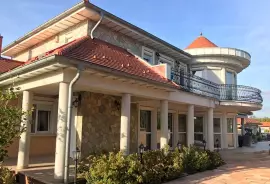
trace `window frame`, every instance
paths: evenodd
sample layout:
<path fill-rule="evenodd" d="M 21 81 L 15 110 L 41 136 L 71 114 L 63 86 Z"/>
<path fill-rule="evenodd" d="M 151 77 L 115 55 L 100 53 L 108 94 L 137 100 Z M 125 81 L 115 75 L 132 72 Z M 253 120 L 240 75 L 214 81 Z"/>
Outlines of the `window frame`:
<path fill-rule="evenodd" d="M 151 65 L 155 65 L 155 51 L 147 47 L 143 46 L 142 47 L 142 53 L 141 58 Z M 152 56 L 152 63 L 151 63 L 144 59 L 144 57 L 145 53 Z"/>
<path fill-rule="evenodd" d="M 52 133 L 52 129 L 53 115 L 53 111 L 54 109 L 53 104 L 54 106 L 53 102 L 45 102 L 35 101 L 34 100 L 33 105 L 36 105 L 35 114 L 35 120 L 32 119 L 32 121 L 34 124 L 34 132 L 32 132 L 32 127 L 31 129 L 31 133 L 32 135 L 41 134 L 45 134 Z M 51 113 L 49 113 L 48 126 L 48 131 L 38 131 L 38 112 L 40 111 L 47 111 Z M 51 108 L 44 108 L 44 106 L 48 106 Z"/>

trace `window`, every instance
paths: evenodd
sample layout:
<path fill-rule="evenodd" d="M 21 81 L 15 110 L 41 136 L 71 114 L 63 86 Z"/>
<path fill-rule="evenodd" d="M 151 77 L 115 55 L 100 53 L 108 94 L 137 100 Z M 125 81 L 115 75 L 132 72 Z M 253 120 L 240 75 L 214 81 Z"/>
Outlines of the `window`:
<path fill-rule="evenodd" d="M 152 50 L 148 48 L 144 47 L 143 46 L 142 53 L 142 58 L 148 62 L 148 63 L 153 65 L 154 63 L 155 65 L 155 61 L 154 58 L 155 52 Z"/>
<path fill-rule="evenodd" d="M 220 118 L 214 118 L 213 122 L 214 126 L 214 147 L 217 147 L 217 139 L 218 141 L 218 147 L 221 147 L 221 125 L 220 121 L 221 122 Z"/>
<path fill-rule="evenodd" d="M 236 79 L 235 74 L 234 72 L 226 71 L 226 84 L 236 84 L 236 80 L 234 79 Z"/>
<path fill-rule="evenodd" d="M 171 148 L 173 145 L 173 129 L 174 125 L 173 122 L 174 124 L 173 119 L 173 115 L 172 113 L 168 113 L 168 144 Z M 160 142 L 161 132 L 160 134 L 161 123 L 160 112 L 158 112 L 157 115 L 157 131 L 158 129 L 157 141 L 158 145 L 157 146 L 158 150 L 160 147 Z"/>
<path fill-rule="evenodd" d="M 32 112 L 32 120 L 31 129 L 31 133 L 46 133 L 50 132 L 50 128 L 52 109 L 52 105 L 34 104 L 34 108 Z"/>
<path fill-rule="evenodd" d="M 194 136 L 195 144 L 198 145 L 202 145 L 202 142 L 204 138 L 203 135 L 203 117 L 194 117 Z"/>
<path fill-rule="evenodd" d="M 168 144 L 171 148 L 173 145 L 173 114 L 172 113 L 168 113 L 168 127 L 169 137 Z"/>
<path fill-rule="evenodd" d="M 178 143 L 178 141 L 183 145 L 186 145 L 186 115 L 178 115 L 178 139 L 180 140 L 177 140 Z"/>
<path fill-rule="evenodd" d="M 151 148 L 151 111 L 147 110 L 140 110 L 140 140 L 139 144 L 143 143 L 145 145 L 145 149 L 148 150 L 152 149 Z"/>

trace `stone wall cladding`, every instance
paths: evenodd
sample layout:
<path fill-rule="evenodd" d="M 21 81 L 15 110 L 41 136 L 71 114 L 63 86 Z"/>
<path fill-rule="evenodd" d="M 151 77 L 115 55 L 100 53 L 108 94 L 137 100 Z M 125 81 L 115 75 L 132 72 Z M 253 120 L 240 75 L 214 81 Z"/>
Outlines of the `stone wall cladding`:
<path fill-rule="evenodd" d="M 108 151 L 119 150 L 120 144 L 120 128 L 121 106 L 121 97 L 103 94 L 97 93 L 87 92 L 83 92 L 82 97 L 81 106 L 78 113 L 82 116 L 82 136 L 81 145 L 82 155 L 86 156 L 95 151 Z M 130 150 L 133 152 L 137 151 L 137 143 L 138 113 L 136 104 L 132 104 L 131 117 L 131 127 L 130 146 Z"/>

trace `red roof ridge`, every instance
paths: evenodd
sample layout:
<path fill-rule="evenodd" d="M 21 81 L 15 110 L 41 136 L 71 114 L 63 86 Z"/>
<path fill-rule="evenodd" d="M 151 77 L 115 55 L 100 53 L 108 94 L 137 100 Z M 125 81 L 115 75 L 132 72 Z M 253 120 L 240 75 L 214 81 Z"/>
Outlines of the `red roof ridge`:
<path fill-rule="evenodd" d="M 196 38 L 190 45 L 185 48 L 186 49 L 204 48 L 213 47 L 218 47 L 218 46 L 204 36 L 203 36 L 201 32 L 201 35 Z"/>

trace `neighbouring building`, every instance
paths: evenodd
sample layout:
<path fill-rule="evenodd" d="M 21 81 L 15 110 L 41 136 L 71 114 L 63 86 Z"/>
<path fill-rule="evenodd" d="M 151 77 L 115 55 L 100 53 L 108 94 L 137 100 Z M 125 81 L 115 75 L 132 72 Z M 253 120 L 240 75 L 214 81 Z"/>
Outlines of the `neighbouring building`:
<path fill-rule="evenodd" d="M 55 155 L 55 178 L 63 180 L 68 120 L 67 116 L 71 114 L 71 133 L 70 152 L 79 147 L 84 156 L 95 150 L 121 150 L 126 154 L 138 151 L 138 147 L 142 142 L 146 149 L 154 149 L 163 148 L 167 143 L 173 148 L 179 143 L 186 145 L 202 145 L 202 141 L 206 140 L 208 149 L 214 150 L 217 144 L 223 149 L 238 147 L 237 119 L 239 113 L 248 114 L 252 111 L 256 111 L 262 108 L 261 90 L 237 84 L 237 75 L 250 65 L 251 55 L 245 51 L 235 48 L 219 47 L 202 35 L 198 36 L 186 49 L 182 50 L 151 34 L 88 2 L 83 1 L 3 48 L 1 54 L 13 59 L 0 58 L 0 89 L 11 85 L 20 86 L 22 95 L 18 103 L 25 110 L 29 110 L 34 107 L 33 113 L 24 121 L 28 127 L 26 132 L 9 149 L 9 156 L 18 157 L 18 169 L 27 168 L 29 157 L 41 155 Z M 72 104 L 71 113 L 69 113 L 69 100 Z"/>
<path fill-rule="evenodd" d="M 251 129 L 253 134 L 256 135 L 258 131 L 259 133 L 262 125 L 262 123 L 260 121 L 252 118 L 244 118 L 244 125 L 242 125 L 242 118 L 237 118 L 238 131 L 238 135 L 245 135 L 246 131 L 245 133 L 245 128 L 247 128 Z"/>
<path fill-rule="evenodd" d="M 261 127 L 261 132 L 264 133 L 265 133 L 269 134 L 270 132 L 270 122 L 261 122 L 260 129 Z"/>

